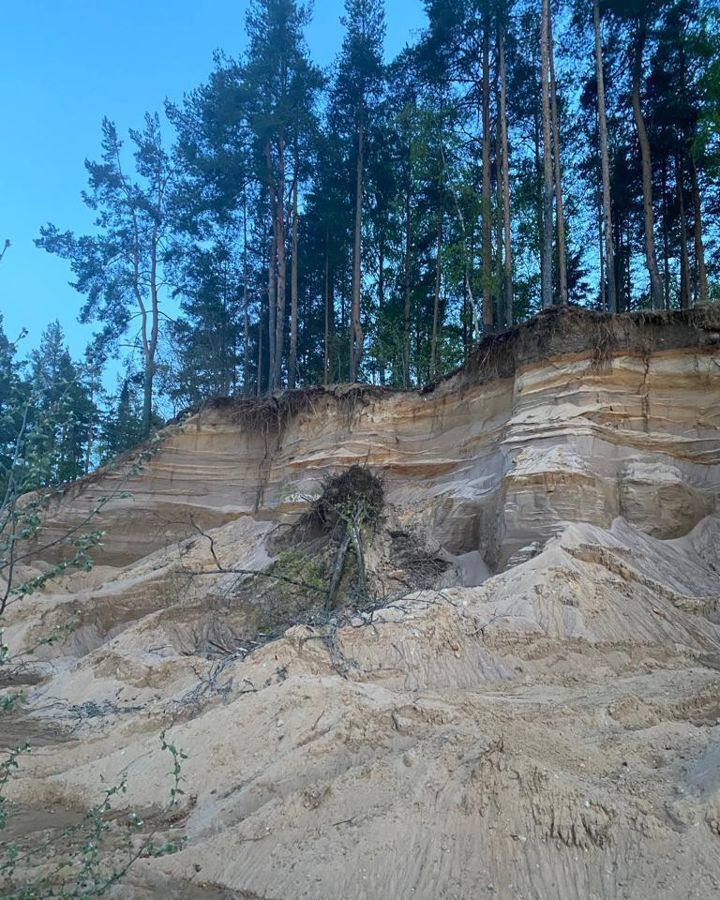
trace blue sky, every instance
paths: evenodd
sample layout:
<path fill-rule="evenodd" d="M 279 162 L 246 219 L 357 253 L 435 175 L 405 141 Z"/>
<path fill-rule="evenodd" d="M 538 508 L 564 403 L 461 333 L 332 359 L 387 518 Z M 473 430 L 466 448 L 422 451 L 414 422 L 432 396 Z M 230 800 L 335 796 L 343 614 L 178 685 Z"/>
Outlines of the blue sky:
<path fill-rule="evenodd" d="M 82 231 L 90 228 L 92 220 L 79 195 L 85 184 L 84 159 L 99 156 L 100 124 L 105 114 L 114 120 L 122 132 L 141 123 L 145 111 L 161 110 L 165 98 L 178 99 L 208 76 L 215 48 L 236 55 L 244 46 L 243 20 L 248 0 L 50 0 L 21 0 L 4 5 L 0 26 L 0 65 L 2 72 L 0 112 L 4 132 L 0 141 L 0 246 L 7 236 L 13 244 L 0 264 L 0 307 L 8 336 L 13 340 L 24 326 L 30 331 L 24 350 L 36 344 L 46 324 L 57 317 L 65 329 L 73 354 L 80 355 L 93 329 L 76 323 L 82 299 L 68 284 L 70 274 L 68 265 L 33 246 L 41 225 L 49 221 L 64 229 Z M 306 33 L 314 61 L 323 66 L 330 64 L 342 40 L 342 0 L 315 0 L 313 20 Z M 386 0 L 387 35 L 386 54 L 391 57 L 413 38 L 425 21 L 421 0 Z"/>

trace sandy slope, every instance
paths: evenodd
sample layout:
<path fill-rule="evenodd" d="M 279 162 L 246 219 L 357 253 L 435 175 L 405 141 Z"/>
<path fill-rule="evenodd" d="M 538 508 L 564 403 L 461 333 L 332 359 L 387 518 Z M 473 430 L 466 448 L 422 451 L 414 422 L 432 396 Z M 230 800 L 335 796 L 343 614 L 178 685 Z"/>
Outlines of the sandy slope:
<path fill-rule="evenodd" d="M 720 367 L 716 338 L 655 329 L 653 350 L 642 337 L 642 353 L 628 340 L 613 358 L 551 353 L 556 336 L 521 330 L 515 369 L 485 377 L 481 364 L 425 394 L 374 394 L 348 410 L 343 391 L 317 392 L 265 431 L 248 425 L 246 408 L 222 403 L 169 430 L 159 451 L 132 481 L 133 500 L 118 499 L 105 508 L 106 550 L 95 569 L 9 607 L 6 641 L 19 647 L 72 619 L 77 626 L 64 642 L 43 649 L 27 671 L 24 711 L 0 718 L 0 739 L 7 747 L 29 735 L 36 747 L 11 787 L 26 833 L 70 823 L 125 773 L 129 792 L 120 801 L 152 821 L 167 798 L 169 760 L 157 743 L 162 728 L 189 756 L 183 767 L 184 798 L 168 834 L 189 837 L 180 854 L 138 862 L 115 896 L 287 900 L 473 900 L 477 898 L 669 900 L 720 896 Z M 353 615 L 349 607 L 311 625 L 296 595 L 270 583 L 216 572 L 208 537 L 225 568 L 261 570 L 302 545 L 289 525 L 323 473 L 359 459 L 384 474 L 388 505 L 378 533 L 367 548 L 373 590 L 387 598 L 380 608 Z M 62 529 L 121 478 L 116 470 L 71 488 L 55 509 L 49 528 Z M 621 317 L 611 327 L 632 330 Z"/>
<path fill-rule="evenodd" d="M 197 705 L 180 702 L 213 663 L 150 652 L 174 616 L 147 614 L 75 662 L 65 660 L 50 683 L 33 689 L 29 707 L 75 729 L 69 740 L 38 752 L 17 782 L 17 799 L 30 806 L 81 806 L 97 795 L 99 783 L 128 770 L 128 805 L 146 809 L 161 801 L 167 762 L 156 750 L 159 727 L 174 720 L 169 734 L 190 756 L 185 768 L 187 848 L 176 856 L 139 864 L 118 896 L 159 896 L 172 884 L 173 896 L 296 898 L 643 897 L 711 897 L 720 889 L 720 629 L 712 621 L 720 593 L 717 553 L 720 519 L 710 516 L 684 538 L 662 543 L 618 521 L 610 531 L 575 523 L 534 558 L 476 587 L 418 593 L 338 630 L 333 653 L 315 631 L 300 626 L 242 661 L 230 662 Z M 90 699 L 133 709 L 82 720 L 70 709 Z M 184 623 L 203 613 L 181 599 Z"/>

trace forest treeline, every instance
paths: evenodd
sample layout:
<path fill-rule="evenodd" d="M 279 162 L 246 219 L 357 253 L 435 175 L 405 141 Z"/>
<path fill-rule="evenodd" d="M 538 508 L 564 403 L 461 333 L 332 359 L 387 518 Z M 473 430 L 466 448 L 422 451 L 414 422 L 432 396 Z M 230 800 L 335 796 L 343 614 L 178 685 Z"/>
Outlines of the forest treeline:
<path fill-rule="evenodd" d="M 81 197 L 97 216 L 92 234 L 74 234 L 50 224 L 42 228 L 37 244 L 70 262 L 75 286 L 85 299 L 81 320 L 100 324 L 86 361 L 70 360 L 58 325 L 51 326 L 20 379 L 28 392 L 56 377 L 55 393 L 77 407 L 72 434 L 56 429 L 52 478 L 68 479 L 148 434 L 160 415 L 220 394 L 260 394 L 310 384 L 360 380 L 405 388 L 424 383 L 461 364 L 479 338 L 555 304 L 576 304 L 613 311 L 686 307 L 719 299 L 718 218 L 720 211 L 720 18 L 715 3 L 692 0 L 425 0 L 426 28 L 392 60 L 385 60 L 383 0 L 345 0 L 343 45 L 329 71 L 316 66 L 303 37 L 310 13 L 298 0 L 252 0 L 246 20 L 246 49 L 238 58 L 218 52 L 208 80 L 122 139 L 111 119 L 103 121 L 101 158 L 87 163 L 88 184 Z M 136 353 L 114 396 L 103 395 L 101 373 L 105 360 L 127 345 Z M 5 337 L 3 354 L 15 352 Z"/>

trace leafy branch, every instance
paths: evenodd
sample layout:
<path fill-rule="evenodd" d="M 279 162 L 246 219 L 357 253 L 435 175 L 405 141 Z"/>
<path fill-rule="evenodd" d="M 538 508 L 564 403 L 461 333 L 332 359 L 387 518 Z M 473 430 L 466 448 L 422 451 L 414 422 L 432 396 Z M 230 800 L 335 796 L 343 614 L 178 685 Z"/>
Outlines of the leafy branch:
<path fill-rule="evenodd" d="M 120 818 L 116 801 L 127 793 L 127 775 L 107 789 L 99 802 L 88 810 L 82 821 L 32 847 L 21 847 L 13 843 L 4 846 L 4 858 L 0 857 L 0 887 L 6 900 L 44 900 L 50 898 L 73 900 L 102 896 L 123 879 L 136 861 L 141 858 L 157 858 L 177 852 L 184 844 L 184 840 L 157 840 L 164 824 L 170 824 L 169 814 L 177 805 L 181 795 L 182 763 L 188 756 L 167 739 L 166 730 L 161 733 L 161 750 L 169 752 L 173 758 L 172 781 L 168 806 L 149 833 L 144 819 L 135 810 Z M 28 743 L 13 749 L 0 764 L 0 830 L 6 826 L 8 818 L 8 803 L 4 792 L 8 783 L 20 768 L 19 758 L 31 750 Z"/>

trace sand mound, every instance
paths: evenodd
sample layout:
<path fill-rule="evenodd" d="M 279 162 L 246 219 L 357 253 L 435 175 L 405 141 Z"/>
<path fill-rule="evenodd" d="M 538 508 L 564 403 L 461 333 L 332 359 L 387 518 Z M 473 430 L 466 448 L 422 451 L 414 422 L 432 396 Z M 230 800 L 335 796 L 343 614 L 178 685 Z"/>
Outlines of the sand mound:
<path fill-rule="evenodd" d="M 64 655 L 52 680 L 29 691 L 27 709 L 65 727 L 67 739 L 26 762 L 13 798 L 27 807 L 83 808 L 97 796 L 98 786 L 128 774 L 127 808 L 148 809 L 161 802 L 167 762 L 157 751 L 157 733 L 164 725 L 187 754 L 183 824 L 190 841 L 178 855 L 138 863 L 118 896 L 229 896 L 286 898 L 391 897 L 709 897 L 720 885 L 717 845 L 720 822 L 720 629 L 713 621 L 720 583 L 707 549 L 716 545 L 720 519 L 711 516 L 684 538 L 664 543 L 617 520 L 611 530 L 573 523 L 534 558 L 475 587 L 419 591 L 334 629 L 297 626 L 249 655 L 212 661 L 152 648 L 177 617 L 175 605 L 117 622 L 100 645 L 76 658 Z M 184 626 L 198 625 L 206 611 L 182 600 Z M 42 598 L 47 607 L 65 602 L 60 596 Z M 113 590 L 120 594 L 124 583 L 118 575 Z"/>

